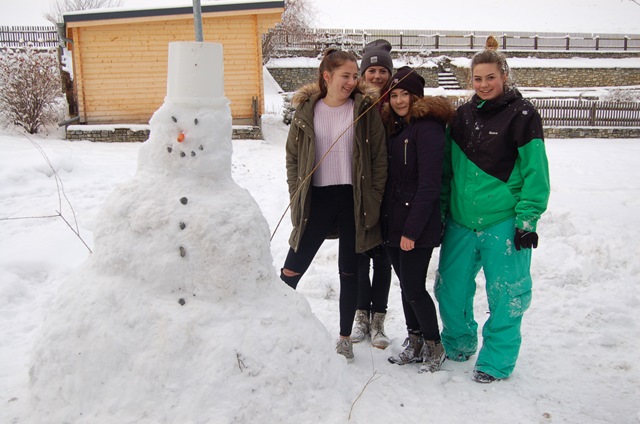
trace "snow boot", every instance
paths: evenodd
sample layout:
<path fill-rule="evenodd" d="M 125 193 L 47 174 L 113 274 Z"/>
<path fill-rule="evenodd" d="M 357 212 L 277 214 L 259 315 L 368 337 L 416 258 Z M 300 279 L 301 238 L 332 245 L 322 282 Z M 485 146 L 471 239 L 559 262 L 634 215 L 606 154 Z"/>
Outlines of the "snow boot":
<path fill-rule="evenodd" d="M 495 381 L 501 380 L 497 378 L 482 371 L 474 370 L 472 379 L 476 382 L 485 384 L 494 382 Z"/>
<path fill-rule="evenodd" d="M 351 336 L 351 341 L 354 343 L 358 343 L 362 341 L 369 335 L 370 331 L 370 326 L 369 311 L 363 310 L 358 309 L 355 316 L 354 325 Z"/>
<path fill-rule="evenodd" d="M 385 313 L 380 313 L 376 312 L 373 314 L 373 318 L 371 322 L 371 344 L 375 347 L 380 349 L 384 349 L 390 345 L 390 341 L 385 333 L 384 328 L 384 323 L 386 315 Z"/>
<path fill-rule="evenodd" d="M 422 361 L 421 353 L 424 342 L 422 335 L 419 334 L 409 333 L 402 346 L 406 348 L 401 353 L 396 356 L 389 357 L 388 360 L 389 362 L 400 365 L 404 365 L 409 363 L 413 363 Z"/>
<path fill-rule="evenodd" d="M 352 362 L 354 358 L 352 341 L 348 338 L 344 338 L 340 337 L 337 342 L 336 349 L 337 353 L 344 356 L 347 360 L 347 362 Z"/>
<path fill-rule="evenodd" d="M 445 359 L 445 351 L 440 340 L 425 340 L 424 343 L 421 354 L 422 358 L 422 364 L 420 368 L 419 373 L 427 372 L 428 371 L 433 373 L 440 370 L 441 366 Z"/>

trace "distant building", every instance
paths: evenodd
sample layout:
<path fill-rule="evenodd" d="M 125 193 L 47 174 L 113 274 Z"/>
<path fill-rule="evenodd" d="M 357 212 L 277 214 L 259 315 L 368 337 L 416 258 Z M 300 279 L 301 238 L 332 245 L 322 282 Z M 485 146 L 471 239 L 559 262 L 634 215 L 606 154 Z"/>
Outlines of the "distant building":
<path fill-rule="evenodd" d="M 165 99 L 167 78 L 168 43 L 175 41 L 195 41 L 193 6 L 151 9 L 104 9 L 91 11 L 71 12 L 64 15 L 64 33 L 67 39 L 67 47 L 72 53 L 73 63 L 74 89 L 77 96 L 79 122 L 87 124 L 115 124 L 119 123 L 146 124 Z M 221 43 L 224 50 L 225 96 L 230 99 L 234 124 L 250 124 L 264 112 L 264 99 L 261 39 L 263 34 L 280 22 L 284 7 L 284 1 L 258 1 L 250 2 L 239 0 L 202 5 L 203 41 Z"/>

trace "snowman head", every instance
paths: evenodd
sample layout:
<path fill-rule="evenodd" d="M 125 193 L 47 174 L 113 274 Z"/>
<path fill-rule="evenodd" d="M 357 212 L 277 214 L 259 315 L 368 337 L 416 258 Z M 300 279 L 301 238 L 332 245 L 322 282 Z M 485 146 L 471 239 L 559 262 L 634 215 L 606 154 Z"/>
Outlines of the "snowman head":
<path fill-rule="evenodd" d="M 226 98 L 225 102 L 217 107 L 181 104 L 167 100 L 154 114 L 150 121 L 150 137 L 141 148 L 138 160 L 138 171 L 172 174 L 177 177 L 188 175 L 196 175 L 221 180 L 231 179 L 231 162 L 232 148 L 231 137 L 232 131 L 231 114 Z"/>
<path fill-rule="evenodd" d="M 155 113 L 150 121 L 151 132 L 148 140 L 140 151 L 138 170 L 173 174 L 177 177 L 192 174 L 221 179 L 231 179 L 231 140 L 232 128 L 229 101 L 224 97 L 223 58 L 222 44 L 198 42 L 174 42 L 169 44 L 167 87 L 167 95 L 164 103 Z"/>

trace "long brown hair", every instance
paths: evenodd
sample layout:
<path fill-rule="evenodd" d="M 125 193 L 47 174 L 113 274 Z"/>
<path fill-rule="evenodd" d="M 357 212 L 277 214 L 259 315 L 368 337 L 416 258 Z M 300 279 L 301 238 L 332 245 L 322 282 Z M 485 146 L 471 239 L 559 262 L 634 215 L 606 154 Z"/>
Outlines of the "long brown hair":
<path fill-rule="evenodd" d="M 355 63 L 357 68 L 357 58 L 354 53 L 337 49 L 338 48 L 330 48 L 324 51 L 324 56 L 320 64 L 319 69 L 318 83 L 322 98 L 326 97 L 327 91 L 326 81 L 324 80 L 323 73 L 326 71 L 330 73 L 350 60 Z M 358 90 L 357 86 L 352 93 L 352 95 Z"/>
<path fill-rule="evenodd" d="M 385 113 L 382 114 L 382 118 L 385 129 L 388 135 L 392 134 L 396 129 L 396 123 L 402 120 L 404 120 L 406 124 L 410 123 L 412 118 L 415 104 L 420 98 L 414 94 L 410 94 L 410 102 L 407 114 L 403 117 L 398 116 L 393 109 L 390 102 L 391 92 L 389 92 L 389 102 L 385 103 L 384 107 Z"/>

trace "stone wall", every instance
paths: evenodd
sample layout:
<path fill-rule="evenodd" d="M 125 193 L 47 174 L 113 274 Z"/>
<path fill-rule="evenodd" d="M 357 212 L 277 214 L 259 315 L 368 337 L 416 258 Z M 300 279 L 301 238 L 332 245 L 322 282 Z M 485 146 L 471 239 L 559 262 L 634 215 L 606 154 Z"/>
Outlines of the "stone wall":
<path fill-rule="evenodd" d="M 515 84 L 522 87 L 595 87 L 640 85 L 640 69 L 631 68 L 512 68 Z M 570 51 L 502 51 L 507 58 L 514 57 L 528 57 L 544 59 L 564 59 L 576 57 L 587 58 L 611 58 L 640 57 L 640 52 Z M 270 67 L 267 63 L 267 68 L 284 92 L 291 92 L 303 85 L 317 80 L 317 68 L 284 68 Z M 468 89 L 470 80 L 468 67 L 456 67 L 449 64 L 450 58 L 463 57 L 471 57 L 479 50 L 434 50 L 431 55 L 452 72 L 456 76 L 461 88 Z M 427 87 L 438 87 L 437 67 L 419 68 L 421 75 L 425 78 Z M 411 54 L 404 51 L 400 52 L 392 51 L 392 57 L 397 58 Z M 425 58 L 424 52 L 415 52 L 415 55 Z"/>
<path fill-rule="evenodd" d="M 284 68 L 276 67 L 266 67 L 269 72 L 280 86 L 284 92 L 291 92 L 295 91 L 302 86 L 309 83 L 316 82 L 318 77 L 318 68 L 292 68 L 288 67 Z"/>
<path fill-rule="evenodd" d="M 284 92 L 293 92 L 305 84 L 316 83 L 318 78 L 318 68 L 295 68 L 289 67 L 283 68 L 266 66 L 269 72 L 280 86 Z M 438 87 L 438 72 L 436 67 L 430 67 L 428 68 L 419 68 L 418 71 L 425 79 L 425 83 L 427 87 Z"/>
<path fill-rule="evenodd" d="M 544 127 L 544 135 L 546 139 L 552 139 L 556 138 L 565 139 L 593 138 L 614 139 L 618 138 L 623 139 L 623 138 L 640 139 L 640 127 Z"/>
<path fill-rule="evenodd" d="M 640 70 L 635 68 L 594 68 L 590 69 L 582 68 L 511 68 L 512 78 L 516 85 L 522 87 L 610 87 L 640 85 Z M 470 69 L 466 67 L 458 67 L 451 65 L 451 71 L 457 79 L 462 89 L 470 89 Z"/>
<path fill-rule="evenodd" d="M 621 86 L 640 85 L 640 69 L 626 68 L 596 68 L 592 69 L 576 68 L 515 68 L 512 70 L 514 80 L 516 85 L 524 87 L 612 87 Z"/>
<path fill-rule="evenodd" d="M 640 85 L 640 69 L 634 68 L 546 68 L 512 68 L 512 76 L 516 85 L 522 87 L 610 87 Z M 285 92 L 291 92 L 303 85 L 317 81 L 317 68 L 282 68 L 268 67 L 267 69 Z M 469 68 L 449 65 L 451 71 L 458 81 L 462 89 L 470 88 Z M 427 87 L 438 88 L 437 68 L 431 67 L 429 68 L 419 68 L 418 71 L 425 79 Z"/>
<path fill-rule="evenodd" d="M 140 128 L 141 124 L 132 126 L 134 129 L 126 127 L 118 128 L 114 128 L 110 125 L 105 125 L 103 129 L 98 125 L 92 125 L 85 128 L 81 125 L 73 125 L 66 128 L 66 139 L 70 141 L 86 140 L 98 142 L 144 142 L 149 138 L 150 128 Z M 233 126 L 232 139 L 262 139 L 263 137 L 260 126 L 239 125 Z"/>
<path fill-rule="evenodd" d="M 99 142 L 143 142 L 147 140 L 149 136 L 149 129 L 143 129 L 133 130 L 127 127 L 119 128 L 114 128 L 111 126 L 106 126 L 102 129 L 95 125 L 89 126 L 84 130 L 81 125 L 68 126 L 66 132 L 66 139 L 71 141 L 82 140 L 87 140 Z"/>

